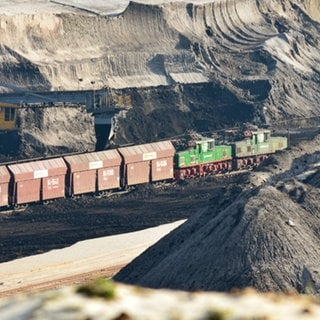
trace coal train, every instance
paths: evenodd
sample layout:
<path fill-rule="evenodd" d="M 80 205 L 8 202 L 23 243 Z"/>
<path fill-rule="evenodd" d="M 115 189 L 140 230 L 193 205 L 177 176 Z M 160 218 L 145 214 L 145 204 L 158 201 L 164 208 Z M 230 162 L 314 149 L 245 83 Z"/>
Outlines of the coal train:
<path fill-rule="evenodd" d="M 94 194 L 125 189 L 138 184 L 178 180 L 215 173 L 232 171 L 251 166 L 257 166 L 272 153 L 287 148 L 288 141 L 286 137 L 273 137 L 269 130 L 250 131 L 242 140 L 223 145 L 216 143 L 214 138 L 202 138 L 194 141 L 182 150 L 177 151 L 171 140 L 131 146 L 120 147 L 116 149 L 62 156 L 48 159 L 32 160 L 23 162 L 0 165 L 0 208 L 25 206 L 30 203 L 51 201 L 52 199 L 70 197 L 90 193 Z"/>

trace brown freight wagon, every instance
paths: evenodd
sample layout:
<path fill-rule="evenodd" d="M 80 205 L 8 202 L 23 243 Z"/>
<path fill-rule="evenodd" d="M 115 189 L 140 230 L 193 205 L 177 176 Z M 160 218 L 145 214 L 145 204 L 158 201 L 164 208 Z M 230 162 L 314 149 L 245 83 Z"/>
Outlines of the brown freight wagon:
<path fill-rule="evenodd" d="M 42 160 L 9 165 L 8 168 L 13 175 L 12 193 L 13 197 L 13 202 L 18 205 L 28 203 L 57 198 L 65 197 L 65 181 L 67 166 L 62 158 L 57 158 L 55 159 Z"/>
<path fill-rule="evenodd" d="M 10 173 L 5 166 L 0 166 L 0 207 L 8 206 L 9 204 L 9 187 L 10 177 Z"/>
<path fill-rule="evenodd" d="M 138 184 L 173 179 L 173 158 L 175 150 L 170 140 L 158 142 L 134 146 L 124 147 L 118 149 L 124 160 L 124 185 L 128 186 Z"/>
<path fill-rule="evenodd" d="M 69 174 L 67 179 L 68 193 L 70 196 L 75 195 L 95 192 L 120 188 L 120 167 L 122 159 L 117 150 L 108 150 L 104 151 L 96 152 L 63 157 L 69 167 Z"/>

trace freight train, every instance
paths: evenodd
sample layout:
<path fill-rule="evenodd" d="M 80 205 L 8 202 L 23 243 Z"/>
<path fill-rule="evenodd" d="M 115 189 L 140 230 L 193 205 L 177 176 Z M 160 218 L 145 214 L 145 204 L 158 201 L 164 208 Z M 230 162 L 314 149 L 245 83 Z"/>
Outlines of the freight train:
<path fill-rule="evenodd" d="M 170 140 L 138 145 L 122 147 L 115 149 L 71 155 L 62 156 L 54 158 L 37 160 L 31 160 L 19 163 L 0 164 L 0 207 L 17 207 L 36 202 L 46 202 L 58 198 L 71 197 L 89 193 L 93 194 L 118 190 L 145 183 L 184 179 L 196 176 L 204 176 L 209 174 L 237 170 L 245 167 L 258 165 L 272 153 L 287 148 L 287 137 L 272 137 L 270 130 L 257 130 L 251 132 L 242 140 L 223 145 L 217 144 L 213 138 L 203 138 L 196 140 L 184 150 L 177 151 Z"/>

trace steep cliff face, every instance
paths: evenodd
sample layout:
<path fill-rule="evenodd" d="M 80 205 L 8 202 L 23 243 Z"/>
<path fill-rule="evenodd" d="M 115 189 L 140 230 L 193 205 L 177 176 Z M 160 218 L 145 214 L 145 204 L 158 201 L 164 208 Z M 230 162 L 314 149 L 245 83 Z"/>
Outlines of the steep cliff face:
<path fill-rule="evenodd" d="M 320 9 L 318 0 L 303 1 L 299 0 L 263 1 L 240 0 L 196 1 L 190 2 L 144 1 L 132 2 L 120 12 L 111 15 L 102 0 L 95 7 L 80 0 L 66 0 L 48 3 L 43 0 L 38 0 L 39 6 L 16 0 L 20 7 L 20 11 L 12 4 L 5 2 L 4 8 L 0 10 L 0 79 L 2 91 L 13 90 L 15 86 L 36 90 L 91 88 L 104 86 L 116 89 L 138 88 L 137 95 L 133 95 L 134 106 L 142 108 L 137 117 L 147 113 L 143 106 L 153 104 L 157 110 L 165 108 L 165 114 L 172 112 L 163 102 L 155 101 L 146 94 L 145 88 L 150 88 L 160 96 L 164 88 L 170 88 L 172 95 L 179 91 L 190 90 L 200 83 L 216 92 L 220 89 L 235 97 L 238 102 L 221 100 L 218 94 L 213 97 L 206 95 L 206 90 L 199 89 L 206 104 L 197 103 L 204 111 L 209 105 L 216 107 L 209 112 L 216 115 L 216 121 L 222 125 L 244 120 L 240 118 L 230 120 L 229 115 L 220 111 L 224 109 L 236 114 L 244 109 L 247 116 L 246 121 L 262 122 L 302 116 L 309 117 L 319 115 L 320 97 L 319 88 L 320 54 L 319 49 Z M 189 119 L 188 124 L 180 122 L 173 131 L 180 131 L 190 127 L 197 127 L 197 117 L 193 117 L 193 104 L 181 94 L 176 106 L 180 117 Z M 166 133 L 171 128 L 165 127 Z M 159 131 L 153 136 L 161 135 Z M 131 113 L 136 117 L 134 109 Z"/>

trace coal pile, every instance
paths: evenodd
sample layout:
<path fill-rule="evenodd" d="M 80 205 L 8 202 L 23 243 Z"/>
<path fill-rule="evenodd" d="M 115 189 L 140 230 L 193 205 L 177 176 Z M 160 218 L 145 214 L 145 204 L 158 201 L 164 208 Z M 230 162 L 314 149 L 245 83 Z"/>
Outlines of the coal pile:
<path fill-rule="evenodd" d="M 319 169 L 317 165 L 320 160 L 319 136 L 311 142 L 304 143 L 270 159 L 267 164 L 250 174 L 240 193 L 227 204 L 213 195 L 210 205 L 148 250 L 116 275 L 115 280 L 156 288 L 167 288 L 189 290 L 207 290 L 228 291 L 234 288 L 253 287 L 261 291 L 290 291 L 320 293 L 319 261 L 320 251 L 320 212 Z M 316 170 L 310 173 L 311 168 Z"/>

